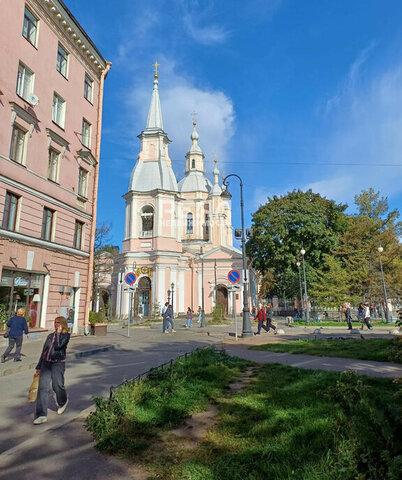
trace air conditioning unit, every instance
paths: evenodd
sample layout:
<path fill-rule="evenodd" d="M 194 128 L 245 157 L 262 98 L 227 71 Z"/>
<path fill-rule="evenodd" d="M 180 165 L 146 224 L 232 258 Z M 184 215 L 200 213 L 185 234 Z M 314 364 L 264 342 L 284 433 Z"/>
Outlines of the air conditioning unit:
<path fill-rule="evenodd" d="M 39 99 L 37 95 L 33 93 L 32 92 L 29 96 L 28 100 L 31 105 L 34 106 L 38 105 L 39 101 Z"/>

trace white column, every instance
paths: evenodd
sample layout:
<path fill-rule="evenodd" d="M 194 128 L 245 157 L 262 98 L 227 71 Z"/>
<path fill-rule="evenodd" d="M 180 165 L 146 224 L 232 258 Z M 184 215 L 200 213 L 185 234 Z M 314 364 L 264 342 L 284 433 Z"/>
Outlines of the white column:
<path fill-rule="evenodd" d="M 78 332 L 78 320 L 79 314 L 80 296 L 81 288 L 77 288 L 79 289 L 75 292 L 74 313 L 74 321 L 72 333 L 75 334 L 79 333 Z"/>
<path fill-rule="evenodd" d="M 137 209 L 138 211 L 138 201 L 132 197 L 131 196 L 130 203 L 130 238 L 138 238 L 139 235 L 138 230 L 138 221 L 139 219 Z"/>
<path fill-rule="evenodd" d="M 129 238 L 130 236 L 131 214 L 131 199 L 127 199 L 129 200 L 126 200 L 125 221 L 125 239 Z"/>
<path fill-rule="evenodd" d="M 198 305 L 201 306 L 202 304 L 202 276 L 201 265 L 199 265 L 198 272 L 198 294 Z M 205 289 L 204 292 L 205 294 Z"/>
<path fill-rule="evenodd" d="M 160 302 L 161 306 L 162 307 L 165 303 L 167 301 L 166 292 L 165 280 L 166 276 L 166 268 L 161 266 L 157 267 L 158 283 L 157 281 L 158 287 L 158 302 Z"/>
<path fill-rule="evenodd" d="M 179 293 L 178 297 L 179 303 L 178 303 L 180 312 L 185 312 L 187 308 L 186 307 L 184 303 L 185 299 L 185 295 L 187 291 L 184 280 L 184 270 L 180 268 L 179 272 L 178 283 L 178 289 L 177 289 Z"/>
<path fill-rule="evenodd" d="M 44 278 L 44 282 L 42 298 L 42 306 L 40 322 L 40 328 L 45 328 L 46 326 L 46 319 L 47 307 L 49 290 L 50 278 L 50 274 L 46 274 Z"/>

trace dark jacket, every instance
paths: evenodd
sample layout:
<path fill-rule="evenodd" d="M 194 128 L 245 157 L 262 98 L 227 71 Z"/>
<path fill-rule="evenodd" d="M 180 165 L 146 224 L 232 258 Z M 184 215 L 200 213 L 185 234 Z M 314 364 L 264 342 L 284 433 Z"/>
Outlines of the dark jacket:
<path fill-rule="evenodd" d="M 164 321 L 165 320 L 169 318 L 172 319 L 173 313 L 172 308 L 168 307 L 165 312 L 163 316 Z"/>
<path fill-rule="evenodd" d="M 70 333 L 61 333 L 53 332 L 47 336 L 42 351 L 40 358 L 36 367 L 36 369 L 40 369 L 43 362 L 52 363 L 61 362 L 65 362 L 66 356 L 66 348 L 70 338 Z"/>
<path fill-rule="evenodd" d="M 351 319 L 351 312 L 349 307 L 347 307 L 344 312 L 345 317 L 346 321 L 352 320 Z"/>
<path fill-rule="evenodd" d="M 266 310 L 266 317 L 270 319 L 272 319 L 272 309 L 271 307 L 267 307 Z"/>
<path fill-rule="evenodd" d="M 27 322 L 25 318 L 26 317 L 18 316 L 13 316 L 8 320 L 7 325 L 10 329 L 9 334 L 10 337 L 18 337 L 23 335 L 23 333 L 28 334 L 28 329 Z"/>

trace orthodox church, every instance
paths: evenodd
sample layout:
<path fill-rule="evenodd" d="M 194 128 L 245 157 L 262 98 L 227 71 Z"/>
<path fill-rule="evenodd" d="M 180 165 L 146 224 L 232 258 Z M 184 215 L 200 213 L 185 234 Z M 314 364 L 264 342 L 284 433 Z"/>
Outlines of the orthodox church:
<path fill-rule="evenodd" d="M 204 163 L 204 154 L 198 142 L 199 136 L 195 120 L 190 137 L 191 144 L 186 154 L 184 177 L 178 182 L 173 171 L 168 149 L 171 142 L 164 130 L 158 87 L 158 72 L 154 76 L 153 88 L 146 127 L 139 136 L 141 148 L 131 175 L 127 193 L 123 197 L 126 203 L 125 216 L 125 234 L 122 251 L 116 261 L 113 279 L 116 316 L 128 317 L 130 309 L 133 316 L 148 317 L 159 312 L 166 301 L 172 303 L 175 314 L 186 312 L 189 306 L 195 311 L 202 305 L 208 315 L 216 305 L 221 305 L 226 312 L 231 312 L 234 301 L 238 313 L 242 307 L 242 290 L 230 295 L 229 270 L 236 269 L 241 271 L 242 265 L 241 251 L 233 247 L 231 215 L 231 200 L 221 195 L 222 189 L 219 183 L 219 172 L 215 163 L 212 182 L 207 178 Z M 125 277 L 134 281 L 131 296 Z M 131 272 L 136 275 L 127 277 Z"/>

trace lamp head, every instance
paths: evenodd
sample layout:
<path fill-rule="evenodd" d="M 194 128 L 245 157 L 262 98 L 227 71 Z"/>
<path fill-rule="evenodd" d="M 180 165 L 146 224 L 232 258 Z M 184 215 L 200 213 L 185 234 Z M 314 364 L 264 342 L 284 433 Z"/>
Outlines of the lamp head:
<path fill-rule="evenodd" d="M 298 262 L 297 260 L 296 264 L 299 268 L 301 264 L 299 261 Z"/>
<path fill-rule="evenodd" d="M 171 289 L 174 290 L 174 286 L 175 286 L 173 282 L 171 284 Z"/>
<path fill-rule="evenodd" d="M 306 252 L 303 247 L 300 251 L 301 255 L 303 255 L 304 256 Z"/>
<path fill-rule="evenodd" d="M 384 249 L 382 248 L 384 247 L 380 246 L 378 248 L 378 252 L 381 253 L 382 253 Z"/>
<path fill-rule="evenodd" d="M 232 196 L 229 191 L 226 185 L 223 185 L 222 188 L 222 192 L 220 196 L 224 199 L 229 200 L 233 197 Z"/>

